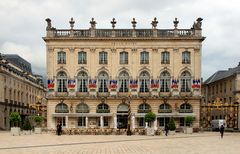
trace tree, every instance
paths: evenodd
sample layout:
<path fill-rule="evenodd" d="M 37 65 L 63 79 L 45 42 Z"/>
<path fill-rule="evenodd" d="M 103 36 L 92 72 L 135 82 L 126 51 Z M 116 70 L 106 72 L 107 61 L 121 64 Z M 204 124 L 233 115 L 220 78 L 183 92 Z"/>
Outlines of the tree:
<path fill-rule="evenodd" d="M 171 117 L 169 123 L 169 130 L 173 131 L 176 130 L 175 119 L 174 121 L 173 117 Z"/>
<path fill-rule="evenodd" d="M 34 120 L 37 124 L 37 126 L 40 126 L 41 123 L 44 119 L 44 117 L 40 116 L 34 116 Z"/>
<path fill-rule="evenodd" d="M 191 126 L 194 120 L 195 120 L 193 116 L 187 116 L 186 115 L 185 120 L 187 126 Z"/>
<path fill-rule="evenodd" d="M 156 114 L 152 112 L 148 112 L 145 116 L 145 122 L 148 122 L 150 127 L 151 127 L 151 122 L 153 122 L 156 118 Z"/>
<path fill-rule="evenodd" d="M 151 122 L 155 120 L 156 118 L 156 114 L 152 112 L 148 112 L 145 116 L 145 122 Z"/>
<path fill-rule="evenodd" d="M 14 127 L 18 126 L 16 125 L 20 123 L 18 122 L 21 122 L 21 117 L 19 113 L 17 112 L 12 112 L 10 115 L 10 122 L 13 123 Z"/>

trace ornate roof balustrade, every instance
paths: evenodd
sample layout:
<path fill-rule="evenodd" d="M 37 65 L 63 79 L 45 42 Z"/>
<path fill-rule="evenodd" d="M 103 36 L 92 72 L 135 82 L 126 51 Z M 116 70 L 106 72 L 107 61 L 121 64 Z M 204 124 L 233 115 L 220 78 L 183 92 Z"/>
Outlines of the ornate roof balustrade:
<path fill-rule="evenodd" d="M 98 37 L 111 37 L 122 38 L 120 37 L 128 38 L 135 37 L 139 38 L 146 37 L 146 38 L 151 37 L 159 38 L 170 37 L 188 37 L 195 36 L 195 33 L 193 29 L 176 29 L 178 30 L 170 29 L 156 29 L 158 30 L 150 29 L 104 29 L 97 29 L 93 30 L 89 29 L 85 30 L 76 29 L 72 30 L 68 29 L 55 29 L 51 31 L 53 31 L 54 37 L 72 37 L 79 38 Z M 93 34 L 95 35 L 90 35 Z"/>

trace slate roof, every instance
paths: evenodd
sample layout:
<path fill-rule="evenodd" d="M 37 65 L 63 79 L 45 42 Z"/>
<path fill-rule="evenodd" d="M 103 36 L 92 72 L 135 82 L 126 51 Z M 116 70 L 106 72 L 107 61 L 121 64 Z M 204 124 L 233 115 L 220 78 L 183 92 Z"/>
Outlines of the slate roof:
<path fill-rule="evenodd" d="M 204 84 L 209 84 L 225 78 L 232 76 L 238 73 L 240 73 L 240 62 L 238 66 L 234 68 L 230 68 L 229 70 L 221 70 L 216 72 L 205 81 Z"/>

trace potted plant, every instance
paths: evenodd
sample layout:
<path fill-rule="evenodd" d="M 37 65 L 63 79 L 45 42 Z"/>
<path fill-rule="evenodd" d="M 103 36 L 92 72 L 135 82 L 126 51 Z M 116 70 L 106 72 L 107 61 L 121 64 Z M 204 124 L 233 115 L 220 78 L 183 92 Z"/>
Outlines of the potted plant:
<path fill-rule="evenodd" d="M 194 133 L 193 132 L 192 124 L 194 120 L 195 120 L 193 116 L 186 116 L 185 119 L 186 125 L 187 127 L 185 129 L 185 133 L 190 134 Z"/>
<path fill-rule="evenodd" d="M 38 127 L 35 127 L 34 132 L 37 134 L 41 134 L 42 132 L 41 123 L 43 122 L 44 118 L 44 117 L 37 115 L 39 116 L 34 116 L 34 120 L 37 125 L 36 126 Z"/>
<path fill-rule="evenodd" d="M 22 128 L 23 130 L 23 134 L 28 135 L 32 134 L 31 133 L 32 127 L 30 121 L 28 117 L 26 117 Z"/>
<path fill-rule="evenodd" d="M 145 116 L 145 122 L 150 124 L 151 127 L 151 123 L 156 119 L 156 114 L 152 112 L 148 112 Z M 147 135 L 154 135 L 154 128 L 151 128 L 147 127 L 147 131 Z M 147 126 L 147 124 L 145 125 Z"/>
<path fill-rule="evenodd" d="M 171 117 L 168 125 L 169 125 L 169 131 L 170 129 L 169 133 L 170 135 L 174 135 L 175 133 L 176 128 L 175 121 L 173 118 L 174 117 Z"/>
<path fill-rule="evenodd" d="M 16 126 L 20 125 L 19 124 L 20 121 L 21 123 L 21 117 L 18 112 L 12 112 L 10 115 L 10 121 L 13 126 L 12 128 L 11 126 L 11 135 L 15 136 L 18 135 L 16 136 L 20 135 L 20 128 Z"/>

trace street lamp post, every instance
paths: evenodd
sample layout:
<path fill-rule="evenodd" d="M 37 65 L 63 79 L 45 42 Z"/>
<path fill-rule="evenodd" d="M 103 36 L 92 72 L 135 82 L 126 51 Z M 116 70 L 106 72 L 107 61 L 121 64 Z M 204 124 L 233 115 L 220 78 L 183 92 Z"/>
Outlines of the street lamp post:
<path fill-rule="evenodd" d="M 130 136 L 132 135 L 131 128 L 130 129 L 131 125 L 131 112 L 130 99 L 130 95 L 128 98 L 128 120 L 127 131 L 127 135 Z"/>

